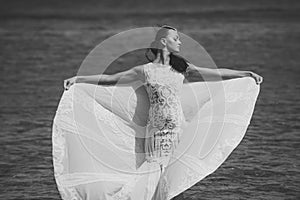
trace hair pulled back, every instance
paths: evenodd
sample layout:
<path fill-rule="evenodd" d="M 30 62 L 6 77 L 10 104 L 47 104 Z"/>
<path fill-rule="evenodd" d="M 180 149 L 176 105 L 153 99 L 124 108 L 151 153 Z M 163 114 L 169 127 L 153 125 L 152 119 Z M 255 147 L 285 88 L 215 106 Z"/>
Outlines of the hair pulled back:
<path fill-rule="evenodd" d="M 160 28 L 157 32 L 155 39 L 150 45 L 145 54 L 146 58 L 150 61 L 152 62 L 154 60 L 152 60 L 148 57 L 148 53 L 151 52 L 156 57 L 159 51 L 163 51 L 159 47 L 160 43 L 160 39 L 168 35 L 168 31 L 171 30 L 173 30 L 178 31 L 173 27 L 165 25 L 164 25 L 160 27 Z M 171 52 L 170 55 L 170 64 L 174 70 L 175 69 L 177 72 L 181 73 L 185 73 L 188 66 L 188 61 L 182 57 L 178 55 L 176 55 Z"/>

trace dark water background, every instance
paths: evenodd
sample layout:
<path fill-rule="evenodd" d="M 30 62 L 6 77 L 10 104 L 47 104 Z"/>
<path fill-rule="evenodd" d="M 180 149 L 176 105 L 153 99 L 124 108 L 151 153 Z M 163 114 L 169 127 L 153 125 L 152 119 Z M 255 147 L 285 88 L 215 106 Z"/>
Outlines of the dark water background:
<path fill-rule="evenodd" d="M 234 0 L 223 1 L 193 0 L 158 2 L 132 0 L 119 2 L 113 1 L 60 1 L 56 0 L 42 1 L 36 0 L 18 1 L 1 1 L 0 12 L 0 127 L 0 199 L 6 200 L 15 199 L 60 199 L 53 176 L 51 133 L 52 121 L 63 90 L 63 80 L 75 74 L 85 56 L 99 43 L 113 34 L 132 28 L 155 25 L 159 23 L 174 25 L 181 32 L 191 36 L 206 48 L 218 66 L 244 70 L 253 70 L 264 77 L 264 81 L 251 124 L 243 141 L 218 170 L 183 193 L 183 199 L 193 200 L 200 199 L 270 199 L 274 200 L 289 199 L 300 199 L 300 135 L 299 131 L 300 71 L 300 4 L 293 0 L 238 1 Z"/>

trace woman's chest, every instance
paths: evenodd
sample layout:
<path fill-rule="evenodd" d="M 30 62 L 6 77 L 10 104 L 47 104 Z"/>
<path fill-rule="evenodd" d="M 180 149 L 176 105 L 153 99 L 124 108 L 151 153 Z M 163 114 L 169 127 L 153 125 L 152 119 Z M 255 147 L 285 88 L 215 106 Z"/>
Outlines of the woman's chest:
<path fill-rule="evenodd" d="M 150 67 L 146 70 L 145 71 L 145 82 L 146 86 L 153 88 L 163 88 L 167 87 L 171 89 L 175 89 L 176 91 L 180 91 L 182 87 L 183 83 L 184 77 L 181 73 L 176 72 L 173 68 L 165 67 Z"/>

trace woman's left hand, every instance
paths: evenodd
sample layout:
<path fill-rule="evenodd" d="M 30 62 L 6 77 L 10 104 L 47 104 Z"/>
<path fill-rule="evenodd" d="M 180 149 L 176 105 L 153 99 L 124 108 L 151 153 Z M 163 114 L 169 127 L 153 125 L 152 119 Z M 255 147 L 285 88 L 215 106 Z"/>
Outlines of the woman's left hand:
<path fill-rule="evenodd" d="M 67 90 L 74 84 L 76 83 L 77 77 L 78 76 L 74 76 L 74 77 L 64 80 L 64 89 Z"/>
<path fill-rule="evenodd" d="M 254 78 L 254 79 L 256 82 L 256 84 L 261 84 L 263 81 L 263 77 L 253 72 L 250 72 L 250 77 Z"/>

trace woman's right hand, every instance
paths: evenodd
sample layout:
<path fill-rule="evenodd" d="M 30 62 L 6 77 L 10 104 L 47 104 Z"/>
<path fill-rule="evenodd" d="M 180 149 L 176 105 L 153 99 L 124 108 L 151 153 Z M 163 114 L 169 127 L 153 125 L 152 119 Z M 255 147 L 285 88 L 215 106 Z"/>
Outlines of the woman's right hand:
<path fill-rule="evenodd" d="M 253 72 L 250 72 L 250 77 L 251 77 L 255 80 L 257 85 L 261 84 L 263 81 L 263 77 Z"/>
<path fill-rule="evenodd" d="M 67 90 L 74 84 L 76 83 L 77 76 L 73 76 L 75 77 L 72 77 L 68 79 L 64 80 L 64 89 Z"/>

